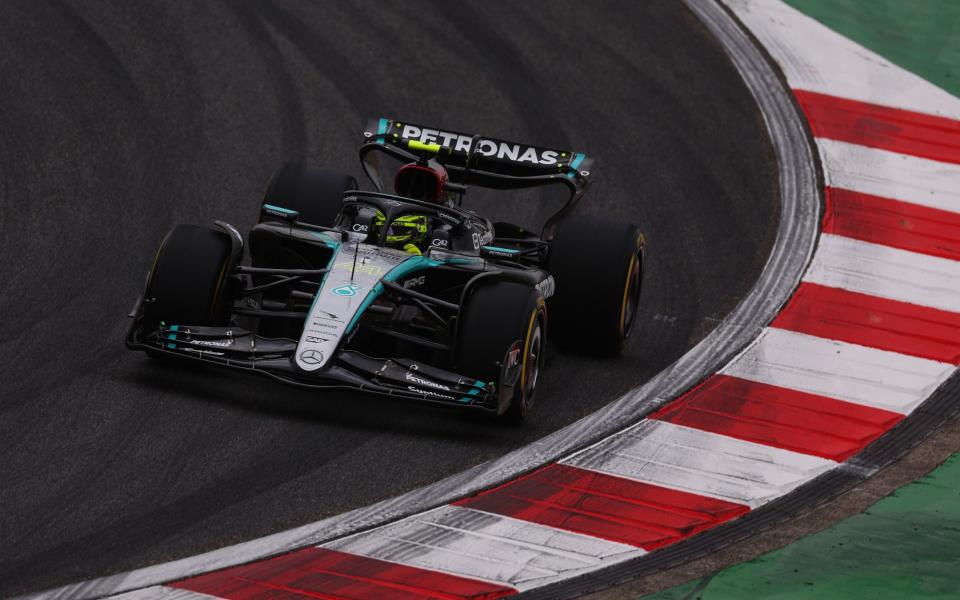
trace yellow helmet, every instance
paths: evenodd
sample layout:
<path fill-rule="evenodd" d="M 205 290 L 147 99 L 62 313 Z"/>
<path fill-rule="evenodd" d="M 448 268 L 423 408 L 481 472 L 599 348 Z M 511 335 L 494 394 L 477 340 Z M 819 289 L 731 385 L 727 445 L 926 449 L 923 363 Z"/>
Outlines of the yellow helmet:
<path fill-rule="evenodd" d="M 386 241 L 388 246 L 399 248 L 405 248 L 409 245 L 418 245 L 426 239 L 428 226 L 428 221 L 426 215 L 413 215 L 398 216 L 390 223 Z M 378 210 L 373 221 L 373 231 L 378 235 L 386 223 L 386 216 Z"/>

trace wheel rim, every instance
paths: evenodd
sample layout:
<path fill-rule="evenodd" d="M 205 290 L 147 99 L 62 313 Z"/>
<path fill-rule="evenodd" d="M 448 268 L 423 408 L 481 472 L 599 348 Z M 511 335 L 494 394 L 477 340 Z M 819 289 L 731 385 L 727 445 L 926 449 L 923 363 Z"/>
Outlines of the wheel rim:
<path fill-rule="evenodd" d="M 634 255 L 631 260 L 626 282 L 625 287 L 623 305 L 621 319 L 621 326 L 622 336 L 624 340 L 629 336 L 634 324 L 639 305 L 639 298 L 641 283 L 641 264 L 638 255 Z"/>
<path fill-rule="evenodd" d="M 539 312 L 535 314 L 533 330 L 528 336 L 523 363 L 523 376 L 521 384 L 522 390 L 520 399 L 524 415 L 532 407 L 533 403 L 535 390 L 539 375 L 542 353 L 542 333 L 541 320 Z"/>

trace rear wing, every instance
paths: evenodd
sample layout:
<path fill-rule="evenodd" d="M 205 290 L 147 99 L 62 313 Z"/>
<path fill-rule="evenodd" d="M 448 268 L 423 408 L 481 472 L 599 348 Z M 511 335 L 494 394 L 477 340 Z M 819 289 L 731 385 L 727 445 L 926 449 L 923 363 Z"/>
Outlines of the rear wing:
<path fill-rule="evenodd" d="M 583 153 L 542 147 L 423 126 L 384 118 L 368 120 L 363 134 L 366 141 L 360 149 L 361 161 L 368 176 L 380 191 L 384 191 L 378 166 L 370 154 L 375 151 L 384 152 L 402 161 L 412 161 L 431 153 L 447 170 L 453 182 L 499 189 L 512 189 L 553 184 L 565 185 L 571 192 L 571 205 L 578 199 L 590 182 L 594 161 Z"/>

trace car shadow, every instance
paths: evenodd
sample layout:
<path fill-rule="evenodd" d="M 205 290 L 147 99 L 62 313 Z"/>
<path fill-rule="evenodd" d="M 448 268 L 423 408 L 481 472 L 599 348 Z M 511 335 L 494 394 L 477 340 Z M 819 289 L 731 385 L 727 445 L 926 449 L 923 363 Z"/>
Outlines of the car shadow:
<path fill-rule="evenodd" d="M 345 389 L 307 390 L 285 385 L 262 377 L 233 373 L 213 366 L 178 360 L 156 361 L 144 357 L 116 376 L 120 382 L 162 393 L 172 401 L 210 404 L 242 409 L 247 412 L 273 418 L 310 422 L 371 432 L 392 433 L 442 440 L 479 441 L 493 437 L 499 437 L 513 429 L 484 414 L 471 413 Z"/>

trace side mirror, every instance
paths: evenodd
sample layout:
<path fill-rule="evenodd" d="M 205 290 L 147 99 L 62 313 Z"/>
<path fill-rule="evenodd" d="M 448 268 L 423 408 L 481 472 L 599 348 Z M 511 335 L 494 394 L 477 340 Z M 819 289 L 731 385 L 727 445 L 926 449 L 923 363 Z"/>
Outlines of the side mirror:
<path fill-rule="evenodd" d="M 509 259 L 514 257 L 520 252 L 519 250 L 492 246 L 480 246 L 479 253 L 480 257 L 485 258 Z"/>
<path fill-rule="evenodd" d="M 297 211 L 265 203 L 262 206 L 261 213 L 266 216 L 291 223 L 297 222 L 300 213 Z"/>

